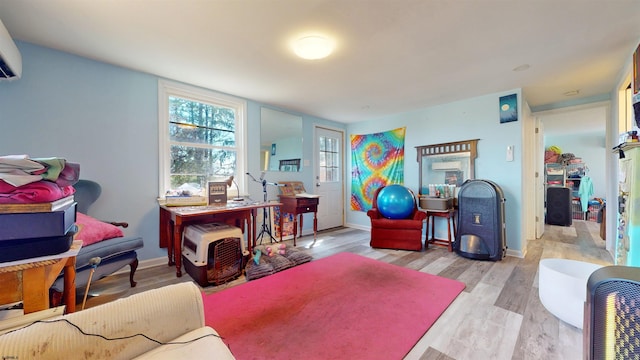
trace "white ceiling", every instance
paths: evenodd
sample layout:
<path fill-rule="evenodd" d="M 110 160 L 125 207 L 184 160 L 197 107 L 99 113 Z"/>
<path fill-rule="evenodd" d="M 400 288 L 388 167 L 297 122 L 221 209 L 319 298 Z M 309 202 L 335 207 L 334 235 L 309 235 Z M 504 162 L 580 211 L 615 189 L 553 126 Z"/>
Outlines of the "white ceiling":
<path fill-rule="evenodd" d="M 533 108 L 584 98 L 598 97 L 609 93 L 640 40 L 640 0 L 630 0 L 274 0 L 0 0 L 0 18 L 14 38 L 90 58 L 340 122 L 361 121 L 482 95 L 522 88 L 529 105 Z M 310 61 L 296 58 L 288 47 L 290 38 L 307 31 L 321 31 L 335 37 L 338 45 L 333 55 L 324 60 Z M 523 63 L 531 65 L 527 71 L 512 71 Z M 579 89 L 578 96 L 566 97 L 563 93 Z"/>

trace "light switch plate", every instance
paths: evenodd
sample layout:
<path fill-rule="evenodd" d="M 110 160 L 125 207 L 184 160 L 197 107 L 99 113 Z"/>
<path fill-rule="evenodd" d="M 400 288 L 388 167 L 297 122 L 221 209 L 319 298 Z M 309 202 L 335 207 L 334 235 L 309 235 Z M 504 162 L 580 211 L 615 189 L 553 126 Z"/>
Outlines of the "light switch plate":
<path fill-rule="evenodd" d="M 513 145 L 509 145 L 508 147 L 507 145 L 506 157 L 506 161 L 510 162 L 514 160 L 514 147 Z"/>

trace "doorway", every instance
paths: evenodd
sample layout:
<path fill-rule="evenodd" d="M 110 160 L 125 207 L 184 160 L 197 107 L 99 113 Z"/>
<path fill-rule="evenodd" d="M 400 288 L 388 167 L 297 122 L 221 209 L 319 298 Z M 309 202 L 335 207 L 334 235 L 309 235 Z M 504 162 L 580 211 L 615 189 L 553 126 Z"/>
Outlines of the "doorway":
<path fill-rule="evenodd" d="M 316 166 L 314 170 L 314 176 L 315 194 L 320 196 L 317 215 L 318 223 L 318 230 L 321 230 L 343 226 L 344 220 L 344 131 L 320 126 L 314 126 L 314 162 Z"/>
<path fill-rule="evenodd" d="M 540 141 L 536 142 L 536 154 L 544 160 L 545 149 L 553 145 L 561 149 L 561 153 L 575 156 L 575 168 L 585 169 L 593 183 L 595 192 L 592 197 L 606 198 L 608 183 L 606 167 L 608 153 L 606 143 L 606 138 L 609 107 L 608 102 L 600 102 L 535 113 L 536 120 L 539 124 L 537 137 Z M 536 200 L 538 209 L 537 213 L 544 217 L 545 190 L 547 186 L 545 178 L 546 171 L 544 162 L 537 162 L 536 166 L 539 174 L 537 190 Z M 576 198 L 578 182 L 572 181 L 572 175 L 569 171 L 565 171 L 562 186 L 567 186 L 572 190 L 571 197 Z M 572 210 L 571 216 L 575 219 L 580 220 L 579 202 L 575 214 Z M 537 231 L 536 235 L 537 239 L 542 234 Z M 574 207 L 575 201 L 570 205 Z"/>

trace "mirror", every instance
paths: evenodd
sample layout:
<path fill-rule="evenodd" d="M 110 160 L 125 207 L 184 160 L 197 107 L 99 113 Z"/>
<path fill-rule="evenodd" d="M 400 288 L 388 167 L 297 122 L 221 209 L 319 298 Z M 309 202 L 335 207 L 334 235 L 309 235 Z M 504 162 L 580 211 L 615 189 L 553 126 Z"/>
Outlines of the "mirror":
<path fill-rule="evenodd" d="M 418 153 L 417 158 L 419 165 L 420 183 L 420 187 L 419 191 L 420 195 L 436 197 L 455 197 L 458 189 L 466 180 L 475 178 L 474 163 L 477 156 L 476 147 L 478 139 L 471 140 L 429 145 L 416 147 Z"/>
<path fill-rule="evenodd" d="M 302 143 L 302 117 L 283 112 L 263 107 L 261 109 L 261 140 L 260 153 L 261 169 L 264 171 L 285 171 L 294 172 L 301 171 L 301 163 L 303 150 Z"/>

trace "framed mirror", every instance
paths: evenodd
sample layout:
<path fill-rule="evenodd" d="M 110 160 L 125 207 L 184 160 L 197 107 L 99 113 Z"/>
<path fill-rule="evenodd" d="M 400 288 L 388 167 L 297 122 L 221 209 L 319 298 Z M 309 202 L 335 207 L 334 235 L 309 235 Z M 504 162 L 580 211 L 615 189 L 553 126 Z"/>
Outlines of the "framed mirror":
<path fill-rule="evenodd" d="M 466 180 L 475 178 L 474 166 L 477 155 L 477 139 L 462 141 L 428 145 L 416 147 L 417 151 L 417 160 L 419 164 L 420 187 L 419 192 L 421 196 L 444 197 L 455 197 L 457 190 Z"/>
<path fill-rule="evenodd" d="M 302 142 L 302 117 L 284 112 L 262 107 L 261 110 L 260 154 L 261 168 L 264 171 L 277 171 L 296 172 L 301 171 L 301 165 L 303 151 Z"/>

